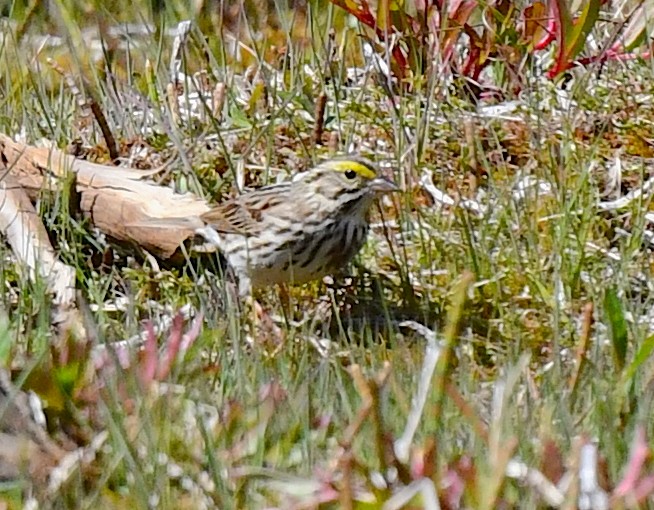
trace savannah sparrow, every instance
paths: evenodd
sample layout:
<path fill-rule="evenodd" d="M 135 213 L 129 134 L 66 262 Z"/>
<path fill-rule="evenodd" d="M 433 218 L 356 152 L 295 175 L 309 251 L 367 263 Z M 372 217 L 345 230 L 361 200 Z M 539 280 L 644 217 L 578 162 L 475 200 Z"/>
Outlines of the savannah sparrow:
<path fill-rule="evenodd" d="M 266 186 L 244 194 L 220 204 L 200 217 L 206 226 L 195 231 L 221 251 L 239 280 L 239 294 L 246 296 L 252 289 L 278 283 L 301 283 L 320 278 L 344 267 L 363 245 L 369 229 L 368 212 L 377 194 L 399 190 L 394 184 L 379 175 L 373 163 L 363 158 L 351 156 L 324 161 L 309 171 L 297 174 L 288 182 Z"/>

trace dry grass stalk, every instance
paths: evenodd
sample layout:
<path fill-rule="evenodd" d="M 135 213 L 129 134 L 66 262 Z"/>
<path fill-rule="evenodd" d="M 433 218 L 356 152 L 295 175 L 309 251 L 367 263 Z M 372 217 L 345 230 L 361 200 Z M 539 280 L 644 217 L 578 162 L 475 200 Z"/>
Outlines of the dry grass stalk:
<path fill-rule="evenodd" d="M 316 103 L 314 113 L 314 125 L 311 140 L 313 145 L 322 145 L 322 138 L 324 129 L 325 115 L 327 100 L 327 96 L 323 91 L 318 97 Z"/>

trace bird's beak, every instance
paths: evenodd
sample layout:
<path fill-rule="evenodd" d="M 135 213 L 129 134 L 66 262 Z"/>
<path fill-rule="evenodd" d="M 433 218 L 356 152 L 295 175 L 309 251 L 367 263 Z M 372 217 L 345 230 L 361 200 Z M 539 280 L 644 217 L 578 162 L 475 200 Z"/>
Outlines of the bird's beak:
<path fill-rule="evenodd" d="M 382 177 L 378 177 L 371 181 L 369 186 L 371 190 L 377 193 L 386 193 L 400 191 L 400 190 L 394 183 L 387 179 Z"/>

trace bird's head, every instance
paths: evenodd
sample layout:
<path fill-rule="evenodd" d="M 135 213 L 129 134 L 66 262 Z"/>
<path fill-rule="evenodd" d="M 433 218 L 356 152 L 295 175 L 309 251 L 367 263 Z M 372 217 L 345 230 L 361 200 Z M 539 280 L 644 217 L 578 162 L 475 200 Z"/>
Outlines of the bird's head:
<path fill-rule="evenodd" d="M 311 170 L 298 175 L 294 180 L 309 188 L 310 192 L 316 197 L 325 200 L 332 201 L 336 200 L 341 208 L 355 208 L 365 212 L 375 196 L 379 194 L 392 192 L 400 190 L 394 183 L 380 175 L 376 166 L 369 160 L 356 156 L 345 156 L 324 161 Z"/>

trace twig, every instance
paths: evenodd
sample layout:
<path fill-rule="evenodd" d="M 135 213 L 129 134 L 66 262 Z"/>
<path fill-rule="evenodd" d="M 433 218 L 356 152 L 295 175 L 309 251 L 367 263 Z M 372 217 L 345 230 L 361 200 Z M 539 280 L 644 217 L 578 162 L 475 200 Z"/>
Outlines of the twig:
<path fill-rule="evenodd" d="M 448 382 L 446 385 L 445 389 L 448 396 L 454 403 L 465 417 L 472 423 L 473 428 L 477 434 L 484 442 L 488 443 L 489 439 L 489 434 L 487 428 L 471 406 L 463 397 L 454 383 Z"/>
<path fill-rule="evenodd" d="M 340 508 L 347 510 L 352 510 L 354 507 L 354 500 L 352 484 L 352 480 L 353 472 L 352 468 L 353 462 L 353 454 L 351 448 L 347 448 L 339 458 L 339 467 L 342 477 L 342 481 L 339 492 L 339 498 Z"/>
<path fill-rule="evenodd" d="M 338 152 L 339 144 L 339 137 L 338 132 L 335 131 L 330 133 L 328 143 L 328 150 L 330 155 L 332 156 Z"/>
<path fill-rule="evenodd" d="M 215 85 L 212 96 L 212 113 L 215 118 L 220 122 L 223 118 L 223 110 L 225 102 L 226 92 L 226 86 L 224 82 L 220 82 Z"/>
<path fill-rule="evenodd" d="M 359 365 L 354 365 L 349 369 L 359 393 L 364 403 L 364 409 L 366 409 L 366 414 L 371 414 L 375 431 L 375 446 L 380 464 L 380 471 L 385 474 L 388 466 L 385 443 L 383 420 L 380 398 L 380 391 L 385 385 L 389 375 L 391 366 L 389 362 L 385 362 L 383 369 L 377 375 L 374 380 L 367 380 L 363 375 Z"/>
<path fill-rule="evenodd" d="M 364 379 L 359 365 L 354 365 L 350 366 L 349 371 L 362 398 L 363 402 L 355 418 L 348 426 L 343 435 L 343 439 L 339 442 L 344 449 L 350 448 L 356 435 L 369 415 L 372 408 L 372 400 L 369 395 L 369 388 Z"/>
<path fill-rule="evenodd" d="M 180 107 L 178 99 L 178 90 L 176 84 L 172 82 L 169 82 L 166 87 L 166 97 L 171 116 L 172 121 L 174 125 L 179 125 L 180 121 Z"/>
<path fill-rule="evenodd" d="M 575 367 L 572 375 L 569 381 L 569 387 L 571 394 L 575 393 L 584 364 L 586 359 L 585 355 L 588 349 L 591 333 L 593 317 L 593 311 L 594 307 L 592 302 L 588 302 L 583 309 L 582 328 L 577 348 L 575 354 Z"/>
<path fill-rule="evenodd" d="M 84 77 L 80 77 L 88 99 L 85 100 L 71 75 L 52 59 L 48 57 L 47 61 L 49 65 L 63 77 L 82 110 L 86 108 L 90 109 L 98 124 L 105 140 L 111 161 L 117 165 L 120 154 L 118 149 L 118 145 L 100 105 L 95 98 L 91 88 Z"/>
<path fill-rule="evenodd" d="M 316 103 L 314 113 L 314 125 L 311 140 L 313 146 L 322 145 L 322 138 L 324 127 L 325 115 L 327 100 L 327 96 L 323 91 L 318 97 Z"/>

